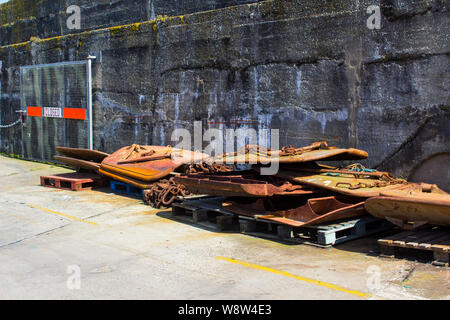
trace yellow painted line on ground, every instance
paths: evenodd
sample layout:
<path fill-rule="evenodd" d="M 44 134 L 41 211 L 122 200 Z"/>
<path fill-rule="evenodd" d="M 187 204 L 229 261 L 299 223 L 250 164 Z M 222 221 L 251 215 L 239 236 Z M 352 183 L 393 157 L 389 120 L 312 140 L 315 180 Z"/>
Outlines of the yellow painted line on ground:
<path fill-rule="evenodd" d="M 274 269 L 253 264 L 242 261 L 237 260 L 224 257 L 216 257 L 217 259 L 248 267 L 269 272 L 281 275 L 292 278 L 312 284 L 347 293 L 356 295 L 360 297 L 368 298 L 372 295 L 354 290 L 350 290 L 336 285 L 321 281 L 300 276 L 295 275 L 287 272 Z"/>
<path fill-rule="evenodd" d="M 55 211 L 39 207 L 34 205 L 28 204 L 29 207 L 37 209 L 50 213 L 58 215 L 75 221 L 87 223 L 93 225 L 97 226 L 99 225 L 95 223 L 90 221 L 85 220 L 72 216 Z"/>

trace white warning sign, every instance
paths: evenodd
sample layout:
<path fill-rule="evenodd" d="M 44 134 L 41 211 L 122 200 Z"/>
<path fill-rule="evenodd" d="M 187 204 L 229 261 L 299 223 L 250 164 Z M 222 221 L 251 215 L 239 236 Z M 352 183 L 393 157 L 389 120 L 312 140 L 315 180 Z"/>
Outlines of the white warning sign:
<path fill-rule="evenodd" d="M 64 117 L 63 116 L 62 112 L 62 108 L 54 107 L 44 107 L 43 110 L 43 117 L 60 118 Z"/>

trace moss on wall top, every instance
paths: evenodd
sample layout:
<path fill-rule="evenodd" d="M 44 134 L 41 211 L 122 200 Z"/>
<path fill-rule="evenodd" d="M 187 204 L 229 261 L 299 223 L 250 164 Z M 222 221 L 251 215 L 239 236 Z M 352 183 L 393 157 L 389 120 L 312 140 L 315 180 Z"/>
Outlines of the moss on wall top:
<path fill-rule="evenodd" d="M 1 4 L 0 5 L 0 25 L 12 24 L 20 20 L 30 20 L 34 19 L 39 14 L 39 10 L 43 2 L 50 1 L 48 0 L 9 0 L 11 1 Z"/>

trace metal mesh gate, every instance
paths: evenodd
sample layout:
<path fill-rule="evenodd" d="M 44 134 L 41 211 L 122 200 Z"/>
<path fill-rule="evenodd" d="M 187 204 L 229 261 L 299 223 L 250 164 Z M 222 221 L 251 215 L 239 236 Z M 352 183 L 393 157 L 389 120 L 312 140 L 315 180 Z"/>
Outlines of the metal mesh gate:
<path fill-rule="evenodd" d="M 81 148 L 92 148 L 91 135 L 91 65 L 89 60 L 83 61 L 21 67 L 21 106 L 26 115 L 23 128 L 23 158 L 28 159 L 46 161 L 54 161 L 53 157 L 56 153 L 56 147 L 61 146 Z"/>

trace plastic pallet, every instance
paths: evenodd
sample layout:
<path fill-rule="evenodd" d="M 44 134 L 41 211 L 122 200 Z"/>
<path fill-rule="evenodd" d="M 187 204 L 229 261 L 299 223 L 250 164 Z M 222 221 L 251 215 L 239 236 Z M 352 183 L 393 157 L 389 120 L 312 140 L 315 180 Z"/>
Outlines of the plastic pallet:
<path fill-rule="evenodd" d="M 304 228 L 315 233 L 317 244 L 324 246 L 330 246 L 364 237 L 369 235 L 388 230 L 394 228 L 393 224 L 385 220 L 376 218 L 371 216 L 364 216 L 357 219 L 337 221 L 333 223 L 314 226 L 308 226 Z"/>
<path fill-rule="evenodd" d="M 143 190 L 134 186 L 130 185 L 126 183 L 113 180 L 111 180 L 110 183 L 110 188 L 115 192 L 129 195 L 134 196 L 142 197 L 143 195 Z"/>
<path fill-rule="evenodd" d="M 99 188 L 105 186 L 108 180 L 96 174 L 90 173 L 66 173 L 68 174 L 63 174 L 48 176 L 41 176 L 40 181 L 42 186 L 46 187 L 72 191 L 81 191 L 90 190 L 94 188 Z"/>

